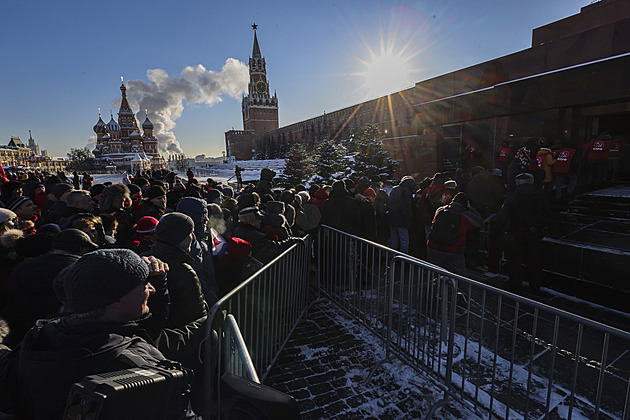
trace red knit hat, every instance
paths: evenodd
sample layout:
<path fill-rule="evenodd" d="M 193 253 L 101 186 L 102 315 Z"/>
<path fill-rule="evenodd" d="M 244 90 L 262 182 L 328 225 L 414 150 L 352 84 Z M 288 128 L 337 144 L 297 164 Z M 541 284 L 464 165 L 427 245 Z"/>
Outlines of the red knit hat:
<path fill-rule="evenodd" d="M 251 254 L 252 248 L 251 244 L 247 241 L 237 237 L 229 237 L 228 240 L 228 245 L 227 254 L 231 257 L 238 260 L 244 260 Z"/>
<path fill-rule="evenodd" d="M 376 193 L 374 189 L 370 187 L 369 186 L 363 193 L 364 196 L 369 197 L 376 198 Z"/>
<path fill-rule="evenodd" d="M 138 220 L 136 227 L 137 234 L 150 234 L 155 233 L 156 227 L 158 223 L 157 219 L 151 216 L 144 216 Z"/>

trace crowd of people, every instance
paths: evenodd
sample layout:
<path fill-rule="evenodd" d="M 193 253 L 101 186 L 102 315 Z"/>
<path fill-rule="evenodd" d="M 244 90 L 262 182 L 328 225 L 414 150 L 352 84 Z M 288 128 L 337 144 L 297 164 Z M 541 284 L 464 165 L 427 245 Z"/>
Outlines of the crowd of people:
<path fill-rule="evenodd" d="M 209 310 L 215 302 L 293 244 L 300 243 L 323 224 L 412 255 L 462 275 L 481 263 L 479 228 L 485 226 L 490 235 L 487 269 L 497 271 L 502 250 L 507 256 L 511 288 L 517 292 L 526 279 L 533 290 L 540 288 L 540 241 L 549 209 L 548 198 L 574 193 L 578 169 L 572 162 L 578 153 L 557 140 L 551 144 L 541 138 L 537 152 L 523 147 L 512 151 L 506 142 L 499 151 L 499 168 L 487 170 L 479 166 L 448 175 L 441 173 L 418 181 L 407 175 L 390 189 L 379 177 L 337 180 L 330 185 L 313 184 L 276 187 L 274 170 L 264 168 L 257 184 L 244 185 L 240 179 L 236 190 L 209 178 L 201 185 L 190 170 L 186 181 L 165 170 L 122 175 L 120 183 L 94 183 L 93 176 L 29 173 L 22 180 L 1 177 L 0 212 L 0 310 L 2 342 L 0 380 L 0 411 L 17 412 L 32 418 L 61 417 L 70 385 L 88 375 L 172 359 L 194 371 L 199 369 L 198 352 L 204 341 L 204 326 Z M 183 417 L 194 418 L 194 400 Z M 599 153 L 597 141 L 583 154 Z"/>

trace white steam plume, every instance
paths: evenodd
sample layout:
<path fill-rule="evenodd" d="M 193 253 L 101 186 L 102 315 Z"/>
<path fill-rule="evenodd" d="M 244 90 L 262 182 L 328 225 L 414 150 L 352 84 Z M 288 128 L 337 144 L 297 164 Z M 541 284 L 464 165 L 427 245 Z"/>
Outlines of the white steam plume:
<path fill-rule="evenodd" d="M 182 153 L 182 149 L 173 132 L 177 119 L 181 116 L 184 109 L 184 99 L 188 103 L 202 103 L 211 107 L 222 100 L 221 94 L 226 94 L 237 99 L 246 91 L 249 78 L 247 65 L 236 59 L 228 58 L 220 72 L 208 71 L 201 63 L 194 67 L 190 66 L 185 67 L 179 78 L 171 78 L 164 69 L 152 69 L 147 71 L 148 84 L 138 79 L 127 81 L 128 97 L 131 107 L 135 110 L 140 126 L 144 121 L 146 108 L 149 113 L 149 118 L 154 126 L 154 133 L 157 138 L 160 151 L 168 153 Z M 120 106 L 120 100 L 116 100 L 113 105 Z"/>

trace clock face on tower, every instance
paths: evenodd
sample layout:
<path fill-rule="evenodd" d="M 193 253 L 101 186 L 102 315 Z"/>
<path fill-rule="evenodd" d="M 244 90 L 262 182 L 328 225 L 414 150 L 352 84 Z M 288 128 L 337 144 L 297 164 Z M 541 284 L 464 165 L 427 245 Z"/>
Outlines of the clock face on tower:
<path fill-rule="evenodd" d="M 258 81 L 257 83 L 256 81 L 255 87 L 258 93 L 263 94 L 267 92 L 267 84 L 263 81 Z"/>

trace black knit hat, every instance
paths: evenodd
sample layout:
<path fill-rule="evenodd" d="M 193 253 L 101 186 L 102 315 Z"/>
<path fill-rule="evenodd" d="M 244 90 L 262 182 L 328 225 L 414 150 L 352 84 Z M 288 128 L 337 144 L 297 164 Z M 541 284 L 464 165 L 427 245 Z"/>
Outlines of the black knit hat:
<path fill-rule="evenodd" d="M 135 252 L 125 249 L 103 249 L 86 254 L 74 263 L 64 274 L 64 290 L 70 310 L 76 313 L 83 313 L 105 307 L 122 298 L 139 285 L 145 282 L 149 274 L 148 266 Z"/>
<path fill-rule="evenodd" d="M 156 229 L 156 236 L 157 240 L 175 246 L 181 243 L 194 229 L 194 221 L 188 215 L 178 212 L 172 212 L 164 215 L 160 219 Z"/>
<path fill-rule="evenodd" d="M 28 202 L 32 202 L 33 201 L 29 198 L 25 196 L 17 196 L 19 197 L 14 197 L 10 199 L 7 203 L 7 208 L 15 213 L 20 207 Z"/>
<path fill-rule="evenodd" d="M 56 184 L 53 188 L 53 193 L 56 198 L 60 200 L 61 196 L 66 192 L 74 189 L 72 185 L 68 183 L 58 183 L 60 184 Z"/>
<path fill-rule="evenodd" d="M 151 199 L 164 196 L 166 195 L 166 193 L 163 187 L 158 185 L 152 185 L 148 190 L 147 196 L 150 200 Z"/>

